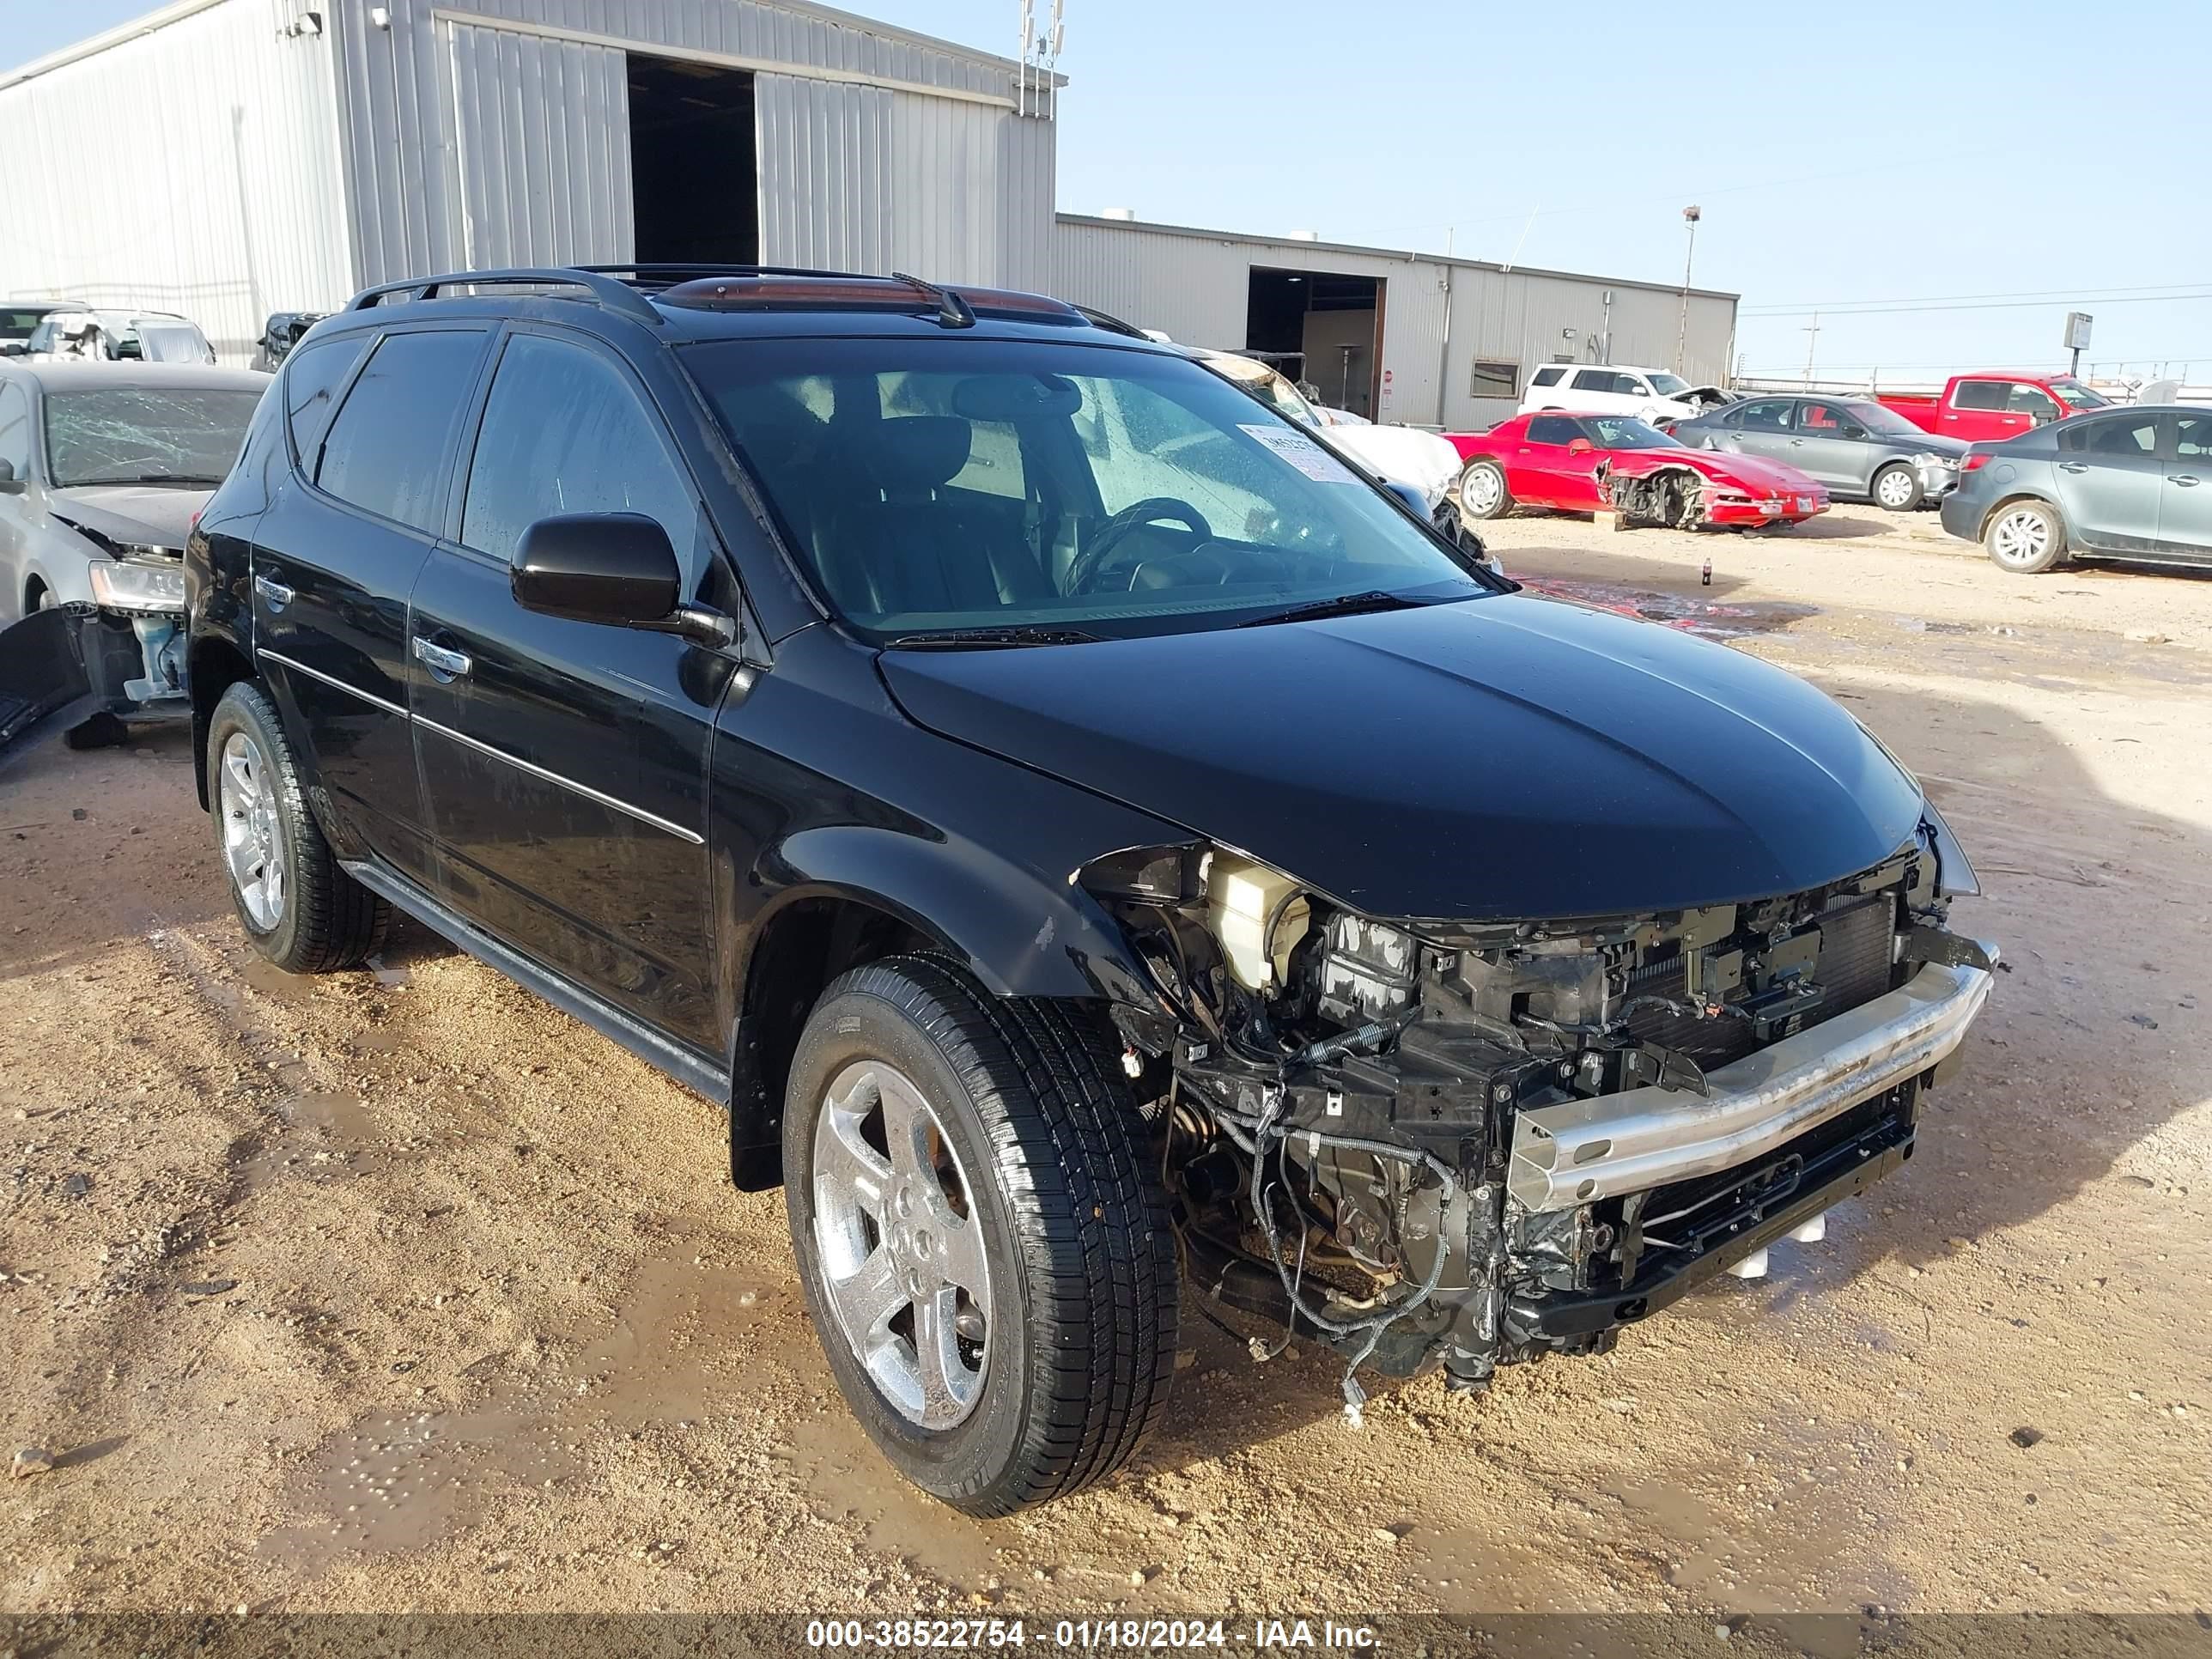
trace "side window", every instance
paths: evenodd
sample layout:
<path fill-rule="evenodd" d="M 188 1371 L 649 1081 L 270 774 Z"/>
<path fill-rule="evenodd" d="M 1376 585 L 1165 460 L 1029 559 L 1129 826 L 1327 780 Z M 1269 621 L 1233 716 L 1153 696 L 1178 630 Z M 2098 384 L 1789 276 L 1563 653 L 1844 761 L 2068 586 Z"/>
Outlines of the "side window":
<path fill-rule="evenodd" d="M 2157 423 L 2154 419 L 2123 417 L 2091 421 L 2060 428 L 2057 436 L 2062 451 L 2120 456 L 2152 456 L 2157 452 Z"/>
<path fill-rule="evenodd" d="M 2041 387 L 2026 383 L 2014 383 L 2010 386 L 2005 407 L 2008 412 L 2029 415 L 2038 421 L 2058 419 L 2061 412 L 2056 399 Z"/>
<path fill-rule="evenodd" d="M 1617 383 L 1620 378 L 1609 370 L 1599 368 L 1584 368 L 1577 371 L 1572 382 L 1572 389 L 1576 391 L 1607 393 L 1620 390 Z"/>
<path fill-rule="evenodd" d="M 301 467 L 312 476 L 316 468 L 319 449 L 330 425 L 337 396 L 362 353 L 368 337 L 365 334 L 319 342 L 289 356 L 282 373 L 283 396 L 294 453 Z"/>
<path fill-rule="evenodd" d="M 1953 398 L 1954 406 L 1961 410 L 1998 410 L 2005 409 L 2010 389 L 2009 382 L 1982 380 L 1960 381 L 1956 386 Z"/>
<path fill-rule="evenodd" d="M 2187 415 L 2178 417 L 2176 458 L 2194 460 L 2212 455 L 2212 415 Z"/>
<path fill-rule="evenodd" d="M 1840 435 L 1843 428 L 1857 424 L 1847 412 L 1831 404 L 1808 400 L 1799 406 L 1797 422 L 1799 430 L 1814 435 L 1832 437 Z"/>
<path fill-rule="evenodd" d="M 0 385 L 0 460 L 8 461 L 16 479 L 27 478 L 30 471 L 30 427 L 27 396 L 15 386 Z"/>
<path fill-rule="evenodd" d="M 1557 416 L 1540 416 L 1530 420 L 1528 434 L 1530 443 L 1564 447 L 1583 434 L 1577 422 L 1567 417 Z"/>
<path fill-rule="evenodd" d="M 524 531 L 539 518 L 579 512 L 633 512 L 652 517 L 664 526 L 685 567 L 687 588 L 696 583 L 700 518 L 696 493 L 637 394 L 615 366 L 589 349 L 539 335 L 514 336 L 501 354 L 471 465 L 461 534 L 464 544 L 510 562 Z"/>
<path fill-rule="evenodd" d="M 327 431 L 314 475 L 318 486 L 337 498 L 420 530 L 434 532 L 442 526 L 446 466 L 455 417 L 471 389 L 485 337 L 478 331 L 442 330 L 386 335 L 380 341 Z"/>
<path fill-rule="evenodd" d="M 1784 431 L 1791 429 L 1792 400 L 1786 398 L 1770 398 L 1748 402 L 1741 407 L 1741 427 L 1745 431 Z"/>
<path fill-rule="evenodd" d="M 1565 372 L 1563 367 L 1556 365 L 1547 365 L 1537 369 L 1532 379 L 1531 385 L 1534 387 L 1550 387 L 1559 385 Z"/>

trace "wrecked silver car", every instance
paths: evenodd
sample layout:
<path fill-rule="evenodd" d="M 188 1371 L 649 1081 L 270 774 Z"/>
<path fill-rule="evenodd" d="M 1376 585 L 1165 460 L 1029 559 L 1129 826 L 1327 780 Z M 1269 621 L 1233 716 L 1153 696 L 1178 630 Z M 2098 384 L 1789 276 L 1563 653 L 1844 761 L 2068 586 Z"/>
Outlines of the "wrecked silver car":
<path fill-rule="evenodd" d="M 76 659 L 95 700 L 70 737 L 80 746 L 119 740 L 125 718 L 185 717 L 183 548 L 192 521 L 237 454 L 269 377 L 236 370 L 161 364 L 95 364 L 13 359 L 0 363 L 0 627 L 54 607 L 73 617 Z"/>

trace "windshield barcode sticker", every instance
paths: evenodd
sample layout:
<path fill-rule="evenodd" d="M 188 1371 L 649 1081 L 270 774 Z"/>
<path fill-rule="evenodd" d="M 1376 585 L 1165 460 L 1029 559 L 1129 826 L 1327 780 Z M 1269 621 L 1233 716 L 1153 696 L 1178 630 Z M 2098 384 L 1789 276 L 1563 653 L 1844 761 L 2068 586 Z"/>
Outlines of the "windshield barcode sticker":
<path fill-rule="evenodd" d="M 1334 456 L 1302 434 L 1285 427 L 1239 423 L 1239 429 L 1285 460 L 1310 478 L 1325 483 L 1352 483 L 1358 482 L 1356 476 Z"/>

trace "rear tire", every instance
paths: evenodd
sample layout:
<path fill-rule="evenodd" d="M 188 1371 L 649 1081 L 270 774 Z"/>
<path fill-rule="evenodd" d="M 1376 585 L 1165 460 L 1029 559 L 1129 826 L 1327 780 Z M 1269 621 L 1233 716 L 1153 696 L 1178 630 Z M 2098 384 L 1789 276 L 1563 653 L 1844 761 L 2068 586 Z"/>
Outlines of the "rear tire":
<path fill-rule="evenodd" d="M 1126 1463 L 1160 1415 L 1172 1382 L 1181 1293 L 1167 1205 L 1117 1058 L 1099 1030 L 1053 1001 L 994 998 L 947 960 L 913 956 L 888 958 L 848 972 L 827 988 L 804 1029 L 790 1073 L 782 1133 L 787 1201 L 796 1257 L 819 1340 L 841 1389 L 868 1435 L 905 1478 L 949 1504 L 977 1516 L 1001 1516 L 1080 1490 Z"/>
<path fill-rule="evenodd" d="M 1892 463 L 1880 469 L 1871 481 L 1870 495 L 1876 504 L 1889 511 L 1909 512 L 1919 507 L 1924 497 L 1924 490 L 1917 472 L 1907 464 Z"/>
<path fill-rule="evenodd" d="M 1495 460 L 1479 459 L 1470 461 L 1462 473 L 1459 486 L 1460 513 L 1463 520 L 1485 520 L 1503 517 L 1512 511 L 1514 504 L 1502 469 Z"/>
<path fill-rule="evenodd" d="M 258 685 L 242 680 L 226 690 L 209 720 L 206 757 L 210 809 L 235 908 L 248 939 L 266 958 L 289 973 L 314 974 L 352 968 L 381 946 L 389 924 L 389 907 L 342 870 L 307 805 L 295 759 L 275 710 Z"/>
<path fill-rule="evenodd" d="M 2027 499 L 2007 503 L 1992 514 L 1984 529 L 1983 542 L 1989 556 L 2002 569 L 2020 574 L 2043 574 L 2062 561 L 2068 549 L 2065 526 L 2056 509 L 2043 501 Z"/>

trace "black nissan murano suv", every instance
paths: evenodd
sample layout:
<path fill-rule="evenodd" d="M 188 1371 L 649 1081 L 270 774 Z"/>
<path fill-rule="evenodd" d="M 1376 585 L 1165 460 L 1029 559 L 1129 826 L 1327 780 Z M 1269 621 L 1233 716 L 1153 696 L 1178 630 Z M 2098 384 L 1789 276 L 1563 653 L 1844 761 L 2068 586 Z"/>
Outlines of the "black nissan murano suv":
<path fill-rule="evenodd" d="M 1361 1367 L 1480 1388 L 1502 1362 L 1595 1351 L 1718 1271 L 1759 1272 L 1770 1241 L 1817 1237 L 1823 1212 L 1911 1156 L 1917 1110 L 1988 996 L 1996 952 L 1944 925 L 1972 869 L 1914 778 L 1841 707 L 1780 670 L 1668 629 L 1517 592 L 1328 446 L 1179 353 L 1049 298 L 823 272 L 651 267 L 470 274 L 371 289 L 297 345 L 188 548 L 189 659 L 201 788 L 246 933 L 272 963 L 306 974 L 359 963 L 399 909 L 727 1108 L 737 1184 L 785 1187 L 796 1261 L 830 1367 L 875 1442 L 911 1480 L 962 1510 L 998 1515 L 1082 1487 L 1123 1463 L 1165 1406 L 1182 1287 L 1333 1346 L 1356 1419 Z"/>

